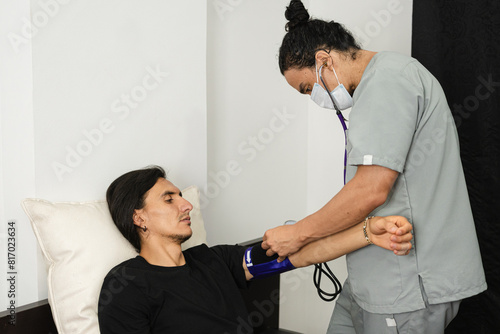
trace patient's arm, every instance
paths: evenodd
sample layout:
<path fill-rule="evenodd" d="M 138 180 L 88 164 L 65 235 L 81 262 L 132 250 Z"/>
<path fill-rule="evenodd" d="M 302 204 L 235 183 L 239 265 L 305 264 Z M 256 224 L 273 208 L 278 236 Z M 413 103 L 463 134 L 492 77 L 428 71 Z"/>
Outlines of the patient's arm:
<path fill-rule="evenodd" d="M 149 318 L 150 306 L 148 298 L 143 292 L 138 289 L 136 284 L 130 284 L 137 278 L 133 275 L 130 275 L 124 267 L 111 273 L 106 276 L 101 289 L 98 306 L 98 317 L 100 334 L 149 334 L 151 331 L 151 326 Z"/>
<path fill-rule="evenodd" d="M 326 262 L 369 245 L 363 233 L 363 222 L 362 222 L 348 229 L 308 244 L 300 249 L 297 253 L 291 255 L 289 259 L 295 267 L 304 267 L 313 264 Z M 378 246 L 392 251 L 397 255 L 404 255 L 408 254 L 411 246 L 412 233 L 411 235 L 412 226 L 405 217 L 397 216 L 388 216 L 386 217 L 375 217 L 370 219 L 367 228 L 368 236 L 373 243 Z"/>
<path fill-rule="evenodd" d="M 285 271 L 296 268 L 329 261 L 351 252 L 367 246 L 368 244 L 363 232 L 364 221 L 352 227 L 330 236 L 320 239 L 308 244 L 292 255 L 288 259 L 293 266 L 285 268 Z M 411 235 L 412 226 L 405 217 L 398 216 L 389 216 L 385 217 L 374 217 L 369 219 L 366 231 L 369 238 L 375 245 L 392 251 L 397 255 L 404 255 L 408 254 L 411 246 L 412 233 Z M 249 280 L 253 278 L 252 274 L 249 272 L 244 256 L 243 263 L 246 279 Z M 275 262 L 279 255 L 276 254 L 268 259 Z"/>

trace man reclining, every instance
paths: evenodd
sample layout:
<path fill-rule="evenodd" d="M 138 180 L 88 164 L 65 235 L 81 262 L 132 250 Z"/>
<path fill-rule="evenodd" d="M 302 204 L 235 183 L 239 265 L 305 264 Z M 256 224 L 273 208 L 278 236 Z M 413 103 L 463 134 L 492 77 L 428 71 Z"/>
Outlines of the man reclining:
<path fill-rule="evenodd" d="M 252 254 L 264 251 L 260 246 L 247 250 L 241 246 L 222 245 L 210 247 L 204 244 L 182 251 L 180 245 L 191 237 L 190 212 L 193 207 L 182 195 L 179 189 L 166 179 L 163 168 L 154 166 L 124 174 L 109 186 L 106 197 L 113 220 L 122 234 L 138 251 L 139 255 L 118 265 L 109 272 L 104 281 L 100 295 L 98 313 L 101 334 L 115 333 L 119 334 L 136 333 L 236 333 L 239 324 L 238 319 L 247 319 L 248 315 L 239 288 L 245 288 L 248 280 L 309 265 L 328 261 L 368 245 L 368 240 L 399 255 L 406 255 L 411 247 L 411 225 L 403 216 L 372 217 L 368 226 L 362 222 L 352 228 L 310 244 L 280 263 L 272 257 L 260 266 L 252 262 Z"/>

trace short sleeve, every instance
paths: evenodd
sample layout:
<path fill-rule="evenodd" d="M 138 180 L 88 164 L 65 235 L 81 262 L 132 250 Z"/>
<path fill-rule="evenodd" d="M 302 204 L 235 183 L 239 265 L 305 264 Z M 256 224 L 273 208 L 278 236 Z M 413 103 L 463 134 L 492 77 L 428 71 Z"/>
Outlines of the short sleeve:
<path fill-rule="evenodd" d="M 101 334 L 143 334 L 150 333 L 150 327 L 148 314 L 149 306 L 146 298 L 143 294 L 136 286 L 132 284 L 133 276 L 125 273 L 125 268 L 122 267 L 113 274 L 109 274 L 105 279 L 100 293 L 98 311 L 99 326 Z"/>
<path fill-rule="evenodd" d="M 247 288 L 247 283 L 243 266 L 243 261 L 244 257 L 245 247 L 240 246 L 224 245 L 219 245 L 209 248 L 214 252 L 220 257 L 227 266 L 233 277 L 236 283 L 239 288 Z"/>
<path fill-rule="evenodd" d="M 417 126 L 418 113 L 422 99 L 423 94 L 422 90 L 409 80 L 404 72 L 390 69 L 374 70 L 362 79 L 354 94 L 354 105 L 350 114 L 347 151 L 349 165 L 378 165 L 389 168 L 398 172 L 403 172 L 406 160 Z"/>

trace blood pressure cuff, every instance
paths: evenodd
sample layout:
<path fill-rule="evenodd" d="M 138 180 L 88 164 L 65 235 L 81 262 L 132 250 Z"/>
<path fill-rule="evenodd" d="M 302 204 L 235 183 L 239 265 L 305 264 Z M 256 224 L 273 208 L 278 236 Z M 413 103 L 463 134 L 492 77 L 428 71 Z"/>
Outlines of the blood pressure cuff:
<path fill-rule="evenodd" d="M 260 244 L 247 248 L 245 252 L 245 260 L 247 267 L 249 271 L 252 275 L 254 279 L 259 279 L 264 278 L 285 272 L 291 270 L 296 269 L 287 257 L 284 261 L 278 263 L 277 259 L 278 255 L 276 254 L 270 257 L 266 255 L 266 250 L 263 249 Z"/>

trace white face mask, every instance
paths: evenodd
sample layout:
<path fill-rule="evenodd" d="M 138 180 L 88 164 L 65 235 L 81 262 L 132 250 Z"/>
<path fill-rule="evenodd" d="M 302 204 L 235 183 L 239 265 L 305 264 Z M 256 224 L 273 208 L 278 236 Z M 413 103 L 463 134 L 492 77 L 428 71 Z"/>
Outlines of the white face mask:
<path fill-rule="evenodd" d="M 333 71 L 339 84 L 334 90 L 329 93 L 318 83 L 320 77 L 322 79 L 321 72 L 323 65 L 318 69 L 316 63 L 316 71 L 317 81 L 314 85 L 311 94 L 311 99 L 317 104 L 321 107 L 331 109 L 335 109 L 333 102 L 334 101 L 337 108 L 341 111 L 349 108 L 353 106 L 353 101 L 351 96 L 343 85 L 339 81 L 335 71 L 333 67 Z"/>

